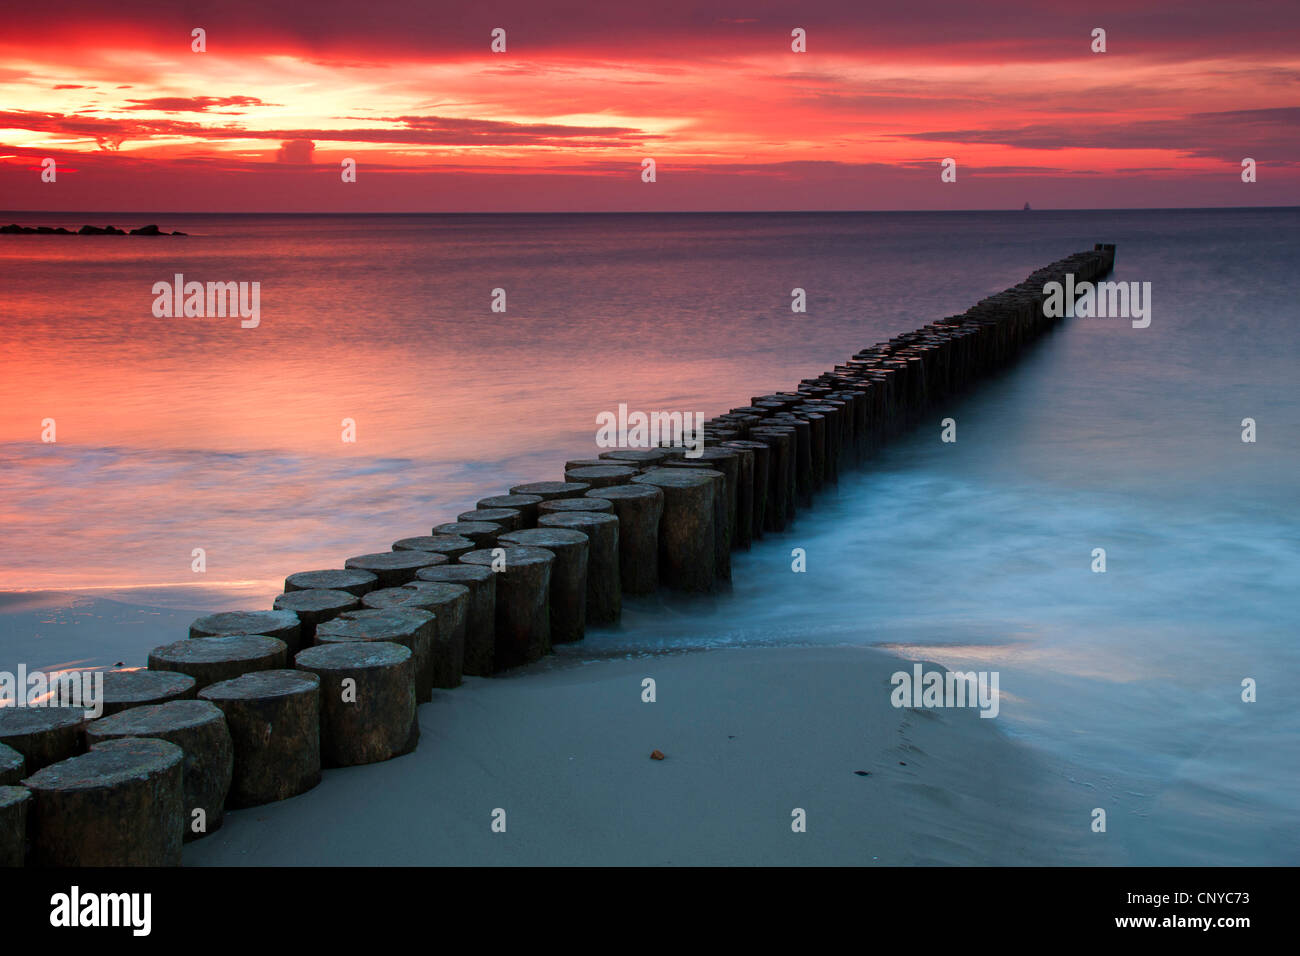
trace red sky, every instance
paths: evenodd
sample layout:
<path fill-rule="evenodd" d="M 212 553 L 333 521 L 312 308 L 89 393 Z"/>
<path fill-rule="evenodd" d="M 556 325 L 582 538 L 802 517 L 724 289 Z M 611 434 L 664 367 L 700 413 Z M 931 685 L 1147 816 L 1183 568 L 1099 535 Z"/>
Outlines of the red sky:
<path fill-rule="evenodd" d="M 0 208 L 16 210 L 193 211 L 434 211 L 880 209 L 1086 208 L 1174 206 L 1293 205 L 1300 201 L 1300 5 L 1294 2 L 1078 2 L 869 3 L 862 0 L 668 3 L 420 2 L 194 3 L 71 0 L 54 5 L 6 3 L 0 42 Z M 358 182 L 345 184 L 338 174 L 344 157 L 357 160 Z M 957 160 L 957 183 L 940 182 L 940 161 Z M 1244 157 L 1258 161 L 1258 183 L 1240 181 Z M 1107 53 L 1091 53 L 1092 30 L 1106 29 Z M 806 30 L 807 53 L 791 52 L 791 30 Z M 207 52 L 190 51 L 194 27 L 206 30 Z M 657 182 L 640 181 L 645 157 L 657 161 Z M 41 182 L 41 160 L 57 163 L 57 182 Z M 496 27 L 506 30 L 506 52 L 489 50 Z"/>

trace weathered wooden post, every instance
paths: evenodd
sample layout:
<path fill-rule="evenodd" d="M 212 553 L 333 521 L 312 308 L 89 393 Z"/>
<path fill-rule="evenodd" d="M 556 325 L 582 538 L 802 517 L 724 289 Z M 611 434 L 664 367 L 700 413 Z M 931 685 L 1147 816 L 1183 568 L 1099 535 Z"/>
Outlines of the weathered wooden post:
<path fill-rule="evenodd" d="M 29 823 L 32 838 L 32 864 L 46 867 L 179 866 L 184 829 L 182 749 L 169 741 L 150 738 L 127 738 L 99 743 L 90 752 L 50 765 L 23 781 L 32 794 Z"/>
<path fill-rule="evenodd" d="M 605 626 L 615 623 L 621 615 L 621 590 L 619 536 L 619 519 L 612 514 L 602 514 L 594 512 L 573 511 L 540 516 L 538 528 L 559 528 L 580 532 L 588 538 L 588 559 L 586 581 L 586 622 L 598 626 Z M 594 499 L 571 499 L 577 501 L 589 501 Z"/>
<path fill-rule="evenodd" d="M 595 496 L 599 494 L 598 490 L 594 489 L 585 496 L 578 498 L 560 499 L 544 502 L 539 505 L 539 523 L 542 517 L 553 514 L 577 512 L 584 513 L 596 512 L 610 514 L 614 513 L 613 503 L 607 499 Z"/>
<path fill-rule="evenodd" d="M 793 429 L 773 424 L 751 429 L 751 439 L 769 444 L 771 467 L 768 489 L 768 504 L 765 517 L 765 531 L 783 532 L 793 519 L 795 510 L 794 461 L 796 446 L 796 437 Z"/>
<path fill-rule="evenodd" d="M 474 542 L 469 538 L 458 535 L 434 534 L 400 539 L 392 544 L 393 551 L 410 551 L 445 555 L 448 562 L 455 562 L 460 555 L 476 548 Z M 415 580 L 413 575 L 410 580 Z"/>
<path fill-rule="evenodd" d="M 526 495 L 535 496 L 544 501 L 582 496 L 591 486 L 584 482 L 572 481 L 574 482 L 536 482 L 516 486 L 510 489 L 512 495 Z"/>
<path fill-rule="evenodd" d="M 586 495 L 600 495 L 599 501 L 608 502 L 619 522 L 619 563 L 621 592 L 640 595 L 653 593 L 659 587 L 659 537 L 664 498 L 663 490 L 652 484 L 632 483 L 591 490 Z"/>
<path fill-rule="evenodd" d="M 0 743 L 0 786 L 9 786 L 16 785 L 26 774 L 26 760 L 23 754 L 3 743 Z"/>
<path fill-rule="evenodd" d="M 286 577 L 284 592 L 288 593 L 303 590 L 332 590 L 345 591 L 359 597 L 379 586 L 378 577 L 370 572 L 358 570 L 337 569 L 300 572 Z"/>
<path fill-rule="evenodd" d="M 177 672 L 138 669 L 126 671 L 108 671 L 104 673 L 102 693 L 100 699 L 102 717 L 110 716 L 130 708 L 163 703 L 174 700 L 193 699 L 197 692 L 196 681 L 187 675 Z"/>
<path fill-rule="evenodd" d="M 507 529 L 500 524 L 484 521 L 458 521 L 436 526 L 432 529 L 433 535 L 452 535 L 469 539 L 473 544 L 475 550 L 495 545 L 498 535 Z"/>
<path fill-rule="evenodd" d="M 91 747 L 109 740 L 128 738 L 155 738 L 165 740 L 181 748 L 183 752 L 182 788 L 183 840 L 188 841 L 208 835 L 221 827 L 225 803 L 232 783 L 234 766 L 233 742 L 223 712 L 209 701 L 187 699 L 133 708 L 92 722 L 86 729 L 86 738 Z"/>
<path fill-rule="evenodd" d="M 484 515 L 480 520 L 489 521 L 505 525 L 507 522 L 498 517 L 497 513 L 503 510 L 514 510 L 520 514 L 519 526 L 509 530 L 518 530 L 536 526 L 537 506 L 544 499 L 540 496 L 531 494 L 512 494 L 500 495 L 480 499 L 477 503 L 477 509 L 481 512 L 488 511 L 493 513 L 491 517 Z M 463 515 L 457 520 L 476 520 Z"/>
<path fill-rule="evenodd" d="M 28 828 L 27 820 L 31 799 L 31 792 L 24 787 L 8 784 L 0 784 L 0 868 L 22 867 L 25 863 Z"/>
<path fill-rule="evenodd" d="M 476 510 L 462 513 L 457 517 L 457 523 L 490 523 L 498 526 L 502 532 L 506 531 L 517 530 L 525 526 L 523 512 L 515 508 L 481 508 Z"/>
<path fill-rule="evenodd" d="M 224 712 L 233 744 L 234 770 L 227 804 L 238 809 L 286 799 L 311 789 L 320 782 L 320 681 L 314 674 L 291 670 L 256 671 L 200 690 L 200 699 L 211 701 Z"/>
<path fill-rule="evenodd" d="M 552 643 L 565 643 L 582 640 L 585 635 L 589 546 L 588 537 L 580 532 L 552 527 L 543 527 L 539 527 L 502 534 L 501 544 L 546 550 L 555 555 L 551 573 L 549 605 L 551 618 L 550 637 Z"/>
<path fill-rule="evenodd" d="M 615 485 L 624 484 L 632 477 L 639 473 L 639 468 L 607 464 L 602 466 L 580 468 L 566 472 L 566 480 L 577 483 L 583 483 L 589 485 L 592 490 Z"/>
<path fill-rule="evenodd" d="M 262 635 L 232 635 L 228 636 L 193 638 L 154 648 L 148 655 L 149 670 L 178 672 L 194 679 L 197 691 L 201 691 L 209 685 L 231 679 L 253 671 L 280 669 L 284 667 L 288 658 L 287 646 L 284 641 Z"/>
<path fill-rule="evenodd" d="M 598 454 L 600 458 L 615 463 L 626 462 L 644 469 L 660 464 L 666 457 L 662 449 L 617 449 Z"/>
<path fill-rule="evenodd" d="M 749 522 L 751 540 L 762 537 L 768 501 L 769 478 L 771 467 L 771 449 L 767 443 L 747 439 L 723 443 L 721 447 L 740 452 L 748 452 L 751 458 L 751 516 Z"/>
<path fill-rule="evenodd" d="M 396 587 L 415 579 L 415 575 L 422 568 L 448 563 L 450 559 L 446 554 L 413 550 L 386 551 L 350 557 L 345 562 L 345 568 L 350 569 L 365 570 L 375 575 L 381 588 Z"/>
<path fill-rule="evenodd" d="M 413 658 L 408 647 L 389 642 L 358 642 L 321 645 L 306 649 L 297 656 L 296 668 L 314 674 L 321 683 L 321 754 L 323 766 L 351 766 L 383 761 L 408 751 L 418 737 Z"/>
<path fill-rule="evenodd" d="M 436 619 L 434 614 L 416 607 L 389 607 L 381 609 L 369 608 L 348 612 L 318 627 L 316 644 L 377 641 L 398 643 L 412 651 L 417 702 L 423 703 L 431 700 L 434 683 L 434 644 L 436 637 Z"/>
<path fill-rule="evenodd" d="M 720 577 L 730 581 L 730 556 L 739 507 L 741 470 L 739 452 L 721 447 L 703 449 L 698 457 L 685 457 L 666 462 L 665 467 L 680 467 L 710 470 L 721 473 L 724 479 L 722 488 L 715 503 L 719 513 L 719 524 L 716 541 L 719 553 L 716 565 Z"/>
<path fill-rule="evenodd" d="M 319 624 L 333 619 L 346 611 L 359 609 L 362 605 L 361 598 L 347 591 L 330 589 L 304 589 L 284 593 L 275 597 L 274 606 L 275 611 L 288 611 L 297 615 L 301 629 L 302 645 L 306 647 L 314 644 L 316 630 Z"/>
<path fill-rule="evenodd" d="M 496 548 L 474 551 L 462 556 L 461 563 L 485 566 L 492 570 L 496 578 L 496 602 L 494 669 L 498 671 L 536 661 L 549 652 L 551 645 L 549 599 L 554 553 L 541 548 L 500 546 Z"/>
<path fill-rule="evenodd" d="M 489 676 L 494 672 L 496 596 L 496 577 L 489 568 L 479 565 L 462 563 L 422 570 L 409 587 L 425 582 L 440 582 L 466 586 L 469 593 L 465 624 L 465 645 L 463 673 L 474 676 Z"/>
<path fill-rule="evenodd" d="M 418 579 L 398 589 L 394 589 L 388 601 L 383 604 L 377 601 L 369 606 L 399 606 L 416 607 L 432 612 L 435 616 L 435 635 L 433 657 L 433 687 L 448 689 L 460 686 L 464 669 L 465 650 L 470 593 L 469 588 L 461 584 Z M 374 592 L 368 599 L 377 594 L 388 592 Z M 398 592 L 405 592 L 405 598 Z"/>
<path fill-rule="evenodd" d="M 715 482 L 697 469 L 658 468 L 632 478 L 632 484 L 657 486 L 663 493 L 663 509 L 659 532 L 659 577 L 664 586 L 681 590 L 706 592 L 716 589 L 715 556 Z M 601 489 L 602 493 L 608 493 L 613 489 Z"/>
<path fill-rule="evenodd" d="M 198 619 L 189 626 L 189 637 L 194 638 L 236 635 L 260 635 L 276 638 L 284 642 L 291 652 L 302 646 L 301 627 L 297 614 L 286 611 L 238 611 L 213 614 Z"/>
<path fill-rule="evenodd" d="M 59 706 L 47 707 L 10 706 L 0 708 L 0 744 L 20 754 L 25 761 L 26 772 L 31 773 L 50 765 L 73 757 L 82 751 L 82 731 L 86 720 L 83 708 Z"/>

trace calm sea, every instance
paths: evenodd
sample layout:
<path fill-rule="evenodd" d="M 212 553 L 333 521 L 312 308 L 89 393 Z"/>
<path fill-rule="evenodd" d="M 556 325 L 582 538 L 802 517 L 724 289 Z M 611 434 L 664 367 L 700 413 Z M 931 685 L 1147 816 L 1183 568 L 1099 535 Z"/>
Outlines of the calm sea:
<path fill-rule="evenodd" d="M 138 226 L 153 221 L 188 238 L 0 237 L 0 591 L 75 591 L 47 600 L 38 628 L 15 612 L 31 599 L 10 594 L 0 615 L 0 665 L 138 662 L 149 647 L 185 633 L 162 608 L 266 607 L 288 572 L 328 566 L 430 528 L 519 481 L 557 479 L 564 459 L 592 455 L 596 415 L 625 401 L 632 409 L 720 412 L 829 368 L 863 346 L 959 311 L 1052 260 L 1104 240 L 1118 243 L 1116 280 L 1152 283 L 1151 327 L 1100 319 L 1071 319 L 1004 375 L 946 407 L 801 514 L 794 530 L 735 558 L 733 592 L 701 602 L 630 602 L 620 630 L 591 633 L 578 658 L 741 643 L 879 643 L 926 661 L 1001 673 L 1000 728 L 1039 750 L 1080 795 L 1080 827 L 1095 806 L 1108 810 L 1108 840 L 1129 863 L 1300 863 L 1300 652 L 1297 647 L 1300 600 L 1300 271 L 1295 268 L 1300 210 L 1265 210 L 890 214 L 435 216 L 0 215 L 5 223 Z M 238 318 L 154 318 L 152 285 L 179 272 L 188 280 L 260 282 L 260 327 L 242 330 Z M 956 418 L 958 442 L 939 442 L 939 418 Z M 790 572 L 790 548 L 807 549 L 808 573 Z M 793 288 L 807 290 L 808 313 L 791 314 Z M 1096 547 L 1107 549 L 1107 573 L 1089 570 Z M 1255 420 L 1258 441 L 1242 442 L 1242 419 Z M 206 573 L 191 571 L 193 549 L 206 551 Z M 1257 703 L 1241 701 L 1245 679 L 1257 683 Z M 506 312 L 492 312 L 493 289 L 505 289 Z M 53 419 L 57 442 L 42 443 L 43 420 Z M 342 441 L 343 419 L 355 422 L 356 443 Z"/>

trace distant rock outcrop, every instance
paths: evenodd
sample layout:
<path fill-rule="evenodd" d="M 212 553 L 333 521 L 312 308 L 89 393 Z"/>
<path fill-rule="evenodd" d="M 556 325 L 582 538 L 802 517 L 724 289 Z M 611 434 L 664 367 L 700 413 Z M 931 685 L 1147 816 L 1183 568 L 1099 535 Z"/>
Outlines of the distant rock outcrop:
<path fill-rule="evenodd" d="M 26 227 L 15 224 L 10 224 L 5 226 L 0 226 L 0 234 L 71 234 L 68 230 L 62 227 L 55 228 L 46 226 L 36 227 Z"/>
<path fill-rule="evenodd" d="M 81 235 L 101 235 L 186 236 L 185 232 L 175 231 L 169 233 L 160 229 L 156 224 L 150 224 L 128 232 L 111 225 L 100 227 L 85 224 L 75 233 L 63 227 L 35 226 L 23 226 L 16 224 L 0 226 L 0 234 Z"/>

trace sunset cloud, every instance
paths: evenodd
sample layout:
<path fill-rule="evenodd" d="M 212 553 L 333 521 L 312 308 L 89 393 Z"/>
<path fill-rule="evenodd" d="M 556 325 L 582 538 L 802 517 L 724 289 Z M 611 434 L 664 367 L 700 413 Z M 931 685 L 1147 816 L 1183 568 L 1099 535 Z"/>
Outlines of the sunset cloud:
<path fill-rule="evenodd" d="M 168 112 L 209 112 L 218 107 L 228 107 L 235 106 L 244 107 L 274 105 L 265 103 L 256 97 L 242 96 L 228 96 L 222 97 L 198 96 L 196 97 L 156 97 L 149 99 L 131 99 L 120 109 Z M 240 111 L 223 111 L 223 115 L 238 115 Z"/>
<path fill-rule="evenodd" d="M 277 161 L 284 163 L 306 164 L 311 162 L 313 153 L 315 149 L 315 143 L 308 139 L 297 139 L 282 143 L 277 153 Z"/>
<path fill-rule="evenodd" d="M 1079 184 L 1102 182 L 1111 205 L 1149 203 L 1154 181 L 1185 204 L 1293 204 L 1300 196 L 1300 56 L 1285 36 L 1300 24 L 1296 6 L 1279 2 L 1227 6 L 1206 0 L 1141 7 L 1105 0 L 1081 12 L 1066 2 L 957 5 L 921 1 L 878 10 L 845 0 L 798 5 L 756 0 L 740 10 L 719 5 L 594 6 L 564 16 L 520 0 L 456 7 L 378 0 L 364 9 L 336 0 L 297 6 L 216 8 L 202 15 L 148 0 L 114 6 L 71 0 L 57 18 L 26 8 L 12 12 L 0 74 L 0 189 L 14 207 L 99 203 L 110 209 L 158 199 L 164 181 L 221 209 L 259 195 L 248 173 L 269 176 L 265 199 L 275 208 L 392 208 L 419 201 L 421 208 L 565 208 L 576 196 L 617 208 L 702 208 L 746 202 L 750 208 L 851 208 L 875 200 L 900 208 L 976 208 L 1005 201 L 992 180 L 1032 179 L 1039 207 L 1093 204 Z M 346 156 L 369 172 L 347 192 L 283 178 L 310 170 L 313 177 Z M 99 156 L 51 190 L 31 174 L 34 156 L 69 163 Z M 662 172 L 652 192 L 605 188 L 613 180 L 637 187 L 642 158 L 653 155 Z M 1260 181 L 1243 193 L 1233 167 L 1248 155 L 1264 164 Z M 959 182 L 940 189 L 936 163 L 946 156 L 958 161 Z M 1108 30 L 1107 53 L 1089 51 L 1090 31 L 1100 23 Z M 491 54 L 488 34 L 497 25 L 507 30 L 507 52 Z M 207 53 L 190 52 L 190 30 L 199 24 L 207 31 Z M 808 33 L 808 53 L 790 52 L 790 31 L 796 25 Z M 411 178 L 442 177 L 427 189 Z"/>

